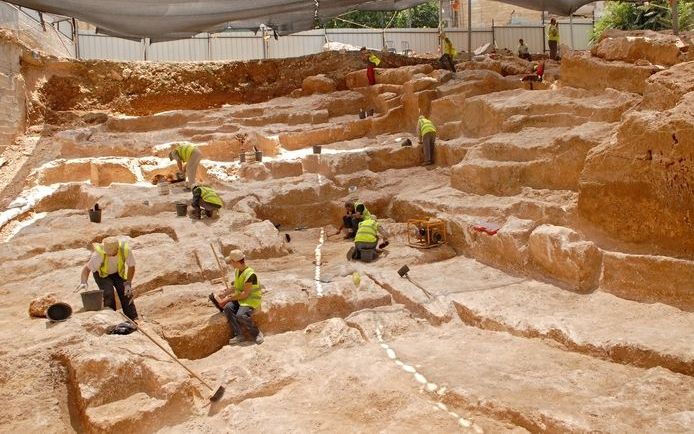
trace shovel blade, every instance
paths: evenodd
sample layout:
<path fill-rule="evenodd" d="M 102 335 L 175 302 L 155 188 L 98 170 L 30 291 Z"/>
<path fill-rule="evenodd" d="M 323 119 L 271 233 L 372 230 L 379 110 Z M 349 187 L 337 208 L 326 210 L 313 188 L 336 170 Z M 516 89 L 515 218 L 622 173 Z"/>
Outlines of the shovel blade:
<path fill-rule="evenodd" d="M 220 400 L 224 394 L 225 390 L 225 388 L 224 387 L 220 385 L 208 399 L 212 402 L 216 402 Z"/>

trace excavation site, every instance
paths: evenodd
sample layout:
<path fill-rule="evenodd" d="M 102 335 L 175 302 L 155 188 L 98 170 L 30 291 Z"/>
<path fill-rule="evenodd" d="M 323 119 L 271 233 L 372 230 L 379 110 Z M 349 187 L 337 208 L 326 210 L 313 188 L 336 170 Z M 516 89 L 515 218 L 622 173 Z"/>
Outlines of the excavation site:
<path fill-rule="evenodd" d="M 283 59 L 185 62 L 83 60 L 56 55 L 39 42 L 0 30 L 0 338 L 0 433 L 456 433 L 690 433 L 694 431 L 694 54 L 690 33 L 610 31 L 588 50 L 563 49 L 561 61 L 545 59 L 542 80 L 524 81 L 532 65 L 506 49 L 459 57 L 452 71 L 441 66 L 438 55 L 407 56 L 391 52 L 342 49 Z M 372 85 L 365 59 L 371 52 L 380 58 Z"/>

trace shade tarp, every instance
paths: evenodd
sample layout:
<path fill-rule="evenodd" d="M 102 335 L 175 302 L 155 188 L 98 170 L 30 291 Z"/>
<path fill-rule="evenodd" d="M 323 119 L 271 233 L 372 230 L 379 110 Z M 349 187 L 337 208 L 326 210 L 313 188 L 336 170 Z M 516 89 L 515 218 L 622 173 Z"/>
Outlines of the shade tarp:
<path fill-rule="evenodd" d="M 316 15 L 316 2 L 312 0 L 201 0 L 193 1 L 171 0 L 124 0 L 116 1 L 94 0 L 11 0 L 10 3 L 44 12 L 73 17 L 95 25 L 100 32 L 128 38 L 140 38 L 149 37 L 153 41 L 160 41 L 186 37 L 203 32 L 219 31 L 226 28 L 257 28 L 261 24 L 265 24 L 275 29 L 281 34 L 287 34 L 314 28 L 315 18 L 325 20 L 367 4 L 376 9 L 393 10 L 422 3 L 427 0 L 387 1 L 361 0 L 320 0 Z"/>
<path fill-rule="evenodd" d="M 121 0 L 117 1 L 97 0 L 11 0 L 10 3 L 44 12 L 72 17 L 95 25 L 100 32 L 127 38 L 150 38 L 153 42 L 187 37 L 204 32 L 217 32 L 227 28 L 256 29 L 262 24 L 272 27 L 281 35 L 293 33 L 313 28 L 316 20 L 325 21 L 350 10 L 402 10 L 426 2 L 426 0 L 318 0 L 221 0 L 198 0 L 194 1 L 172 0 Z M 584 0 L 503 0 L 502 2 L 536 10 L 544 10 L 561 15 L 569 15 L 581 6 L 592 2 Z"/>

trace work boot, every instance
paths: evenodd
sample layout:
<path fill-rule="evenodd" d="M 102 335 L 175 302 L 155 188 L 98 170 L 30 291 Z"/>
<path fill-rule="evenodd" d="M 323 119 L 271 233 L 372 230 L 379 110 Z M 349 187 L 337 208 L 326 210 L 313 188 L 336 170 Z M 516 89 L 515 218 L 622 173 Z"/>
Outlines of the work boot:
<path fill-rule="evenodd" d="M 191 214 L 191 218 L 199 220 L 201 219 L 201 212 L 198 208 L 197 210 L 193 210 Z"/>
<path fill-rule="evenodd" d="M 243 343 L 243 339 L 239 336 L 235 336 L 229 340 L 229 345 L 232 346 L 238 345 L 242 343 Z"/>
<path fill-rule="evenodd" d="M 255 339 L 255 343 L 258 344 L 258 345 L 263 343 L 264 341 L 264 336 L 262 332 L 260 331 L 259 330 L 258 334 Z"/>

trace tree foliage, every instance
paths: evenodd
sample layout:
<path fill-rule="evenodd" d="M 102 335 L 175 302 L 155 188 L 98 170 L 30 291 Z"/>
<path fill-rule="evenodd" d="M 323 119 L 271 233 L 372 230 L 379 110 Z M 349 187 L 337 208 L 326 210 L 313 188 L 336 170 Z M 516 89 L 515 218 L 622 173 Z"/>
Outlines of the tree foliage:
<path fill-rule="evenodd" d="M 596 23 L 593 31 L 592 40 L 597 40 L 603 32 L 609 29 L 630 30 L 663 30 L 672 28 L 672 13 L 668 0 L 656 0 L 650 2 L 639 4 L 628 2 L 608 2 L 604 14 Z M 685 31 L 694 29 L 694 0 L 678 0 L 679 29 Z"/>
<path fill-rule="evenodd" d="M 399 12 L 389 27 L 396 28 L 437 28 L 439 20 L 438 9 L 438 1 L 434 0 L 430 1 L 408 9 Z M 363 26 L 375 28 L 383 28 L 390 23 L 396 12 L 384 11 L 355 11 L 344 15 L 340 18 L 363 25 L 361 26 L 336 19 L 331 19 L 325 23 L 325 28 L 358 28 Z"/>

